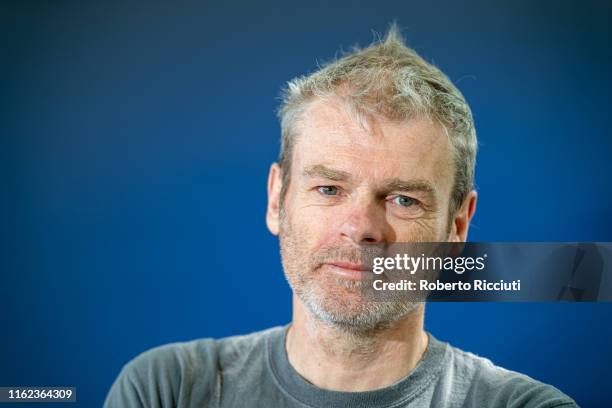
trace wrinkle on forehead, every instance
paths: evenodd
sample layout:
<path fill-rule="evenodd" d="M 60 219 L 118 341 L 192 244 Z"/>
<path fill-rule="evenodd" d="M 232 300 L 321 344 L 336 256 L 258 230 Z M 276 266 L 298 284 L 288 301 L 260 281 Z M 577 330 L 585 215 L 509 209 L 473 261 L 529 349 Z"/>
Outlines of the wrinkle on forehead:
<path fill-rule="evenodd" d="M 368 139 L 367 142 L 373 141 L 384 143 L 385 137 L 383 126 L 401 128 L 410 123 L 420 124 L 415 130 L 422 130 L 431 133 L 434 128 L 437 137 L 448 137 L 445 127 L 427 116 L 417 116 L 405 121 L 392 121 L 380 115 L 358 112 L 342 98 L 336 96 L 323 99 L 315 99 L 309 102 L 299 120 L 296 133 L 301 135 L 306 128 L 311 131 L 324 132 L 331 136 L 340 136 L 334 140 L 339 144 L 359 144 L 365 142 L 361 139 Z M 407 137 L 414 136 L 408 132 Z"/>
<path fill-rule="evenodd" d="M 450 141 L 443 127 L 429 118 L 415 118 L 405 122 L 391 122 L 379 116 L 371 116 L 365 121 L 357 121 L 349 108 L 340 98 L 312 101 L 304 112 L 298 133 L 303 141 L 297 140 L 296 148 L 307 156 L 316 155 L 319 159 L 339 163 L 360 163 L 356 170 L 376 177 L 386 177 L 395 176 L 399 173 L 429 170 L 430 176 L 437 179 L 448 177 L 452 178 L 452 158 L 450 152 Z"/>

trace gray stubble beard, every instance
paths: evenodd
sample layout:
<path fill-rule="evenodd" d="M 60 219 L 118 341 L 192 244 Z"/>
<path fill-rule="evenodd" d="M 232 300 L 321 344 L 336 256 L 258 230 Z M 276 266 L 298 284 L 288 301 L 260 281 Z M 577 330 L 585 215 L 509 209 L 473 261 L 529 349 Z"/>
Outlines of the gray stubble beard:
<path fill-rule="evenodd" d="M 282 213 L 281 215 L 279 236 L 281 251 L 281 256 L 286 278 L 291 288 L 312 315 L 322 323 L 356 337 L 370 336 L 374 333 L 391 328 L 408 315 L 418 309 L 422 302 L 413 302 L 406 300 L 400 300 L 387 302 L 362 300 L 355 302 L 345 298 L 360 295 L 363 285 L 370 285 L 370 281 L 353 281 L 344 279 L 340 277 L 333 277 L 333 287 L 324 288 L 318 283 L 331 278 L 318 273 L 318 269 L 325 260 L 345 260 L 358 262 L 361 255 L 358 249 L 332 248 L 322 250 L 312 256 L 300 250 L 300 237 L 296 235 Z"/>

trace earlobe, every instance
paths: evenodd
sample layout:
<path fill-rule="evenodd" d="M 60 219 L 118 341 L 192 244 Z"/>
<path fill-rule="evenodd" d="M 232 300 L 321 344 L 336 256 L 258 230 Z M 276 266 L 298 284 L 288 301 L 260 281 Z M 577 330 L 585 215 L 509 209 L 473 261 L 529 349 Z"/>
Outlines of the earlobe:
<path fill-rule="evenodd" d="M 268 201 L 266 217 L 266 223 L 269 230 L 273 235 L 278 235 L 279 229 L 280 203 L 280 196 L 282 185 L 281 169 L 278 163 L 273 163 L 270 168 L 269 173 L 267 187 L 268 197 Z"/>

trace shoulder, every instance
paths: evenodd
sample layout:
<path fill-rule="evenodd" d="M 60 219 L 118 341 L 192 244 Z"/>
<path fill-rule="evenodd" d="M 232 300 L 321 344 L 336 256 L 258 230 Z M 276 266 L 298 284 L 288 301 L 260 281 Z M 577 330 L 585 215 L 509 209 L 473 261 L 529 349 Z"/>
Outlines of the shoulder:
<path fill-rule="evenodd" d="M 454 382 L 464 383 L 459 388 L 464 390 L 464 395 L 467 406 L 515 407 L 538 408 L 554 408 L 558 407 L 567 408 L 579 406 L 572 399 L 553 386 L 541 382 L 526 375 L 497 366 L 489 359 L 464 351 L 452 346 L 448 345 L 450 358 L 450 370 L 453 374 Z"/>
<path fill-rule="evenodd" d="M 178 396 L 181 392 L 193 388 L 194 379 L 206 383 L 214 382 L 214 373 L 209 369 L 214 366 L 214 339 L 205 338 L 186 342 L 168 344 L 150 349 L 140 354 L 124 365 L 118 376 L 114 382 L 107 396 L 104 407 L 120 407 L 124 406 L 137 407 L 166 407 L 174 406 Z"/>
<path fill-rule="evenodd" d="M 257 351 L 265 344 L 265 337 L 283 328 L 277 327 L 245 335 L 235 336 L 218 339 L 204 338 L 190 341 L 167 344 L 150 349 L 140 354 L 124 365 L 106 397 L 105 407 L 135 406 L 174 406 L 182 396 L 189 395 L 192 400 L 209 401 L 214 397 L 221 370 L 225 371 L 225 365 L 239 364 L 251 354 L 263 355 Z"/>
<path fill-rule="evenodd" d="M 156 347 L 146 351 L 138 355 L 124 366 L 123 371 L 128 375 L 138 378 L 149 377 L 149 380 L 159 380 L 158 382 L 168 378 L 182 378 L 199 370 L 201 366 L 205 366 L 214 362 L 215 356 L 215 340 L 211 338 L 204 338 L 186 342 L 172 343 Z"/>

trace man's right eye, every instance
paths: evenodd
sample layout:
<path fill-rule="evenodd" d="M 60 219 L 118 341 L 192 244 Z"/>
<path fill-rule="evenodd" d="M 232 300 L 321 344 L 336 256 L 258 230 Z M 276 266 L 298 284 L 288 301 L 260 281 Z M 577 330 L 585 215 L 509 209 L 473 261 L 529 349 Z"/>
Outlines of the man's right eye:
<path fill-rule="evenodd" d="M 320 193 L 324 195 L 333 196 L 338 195 L 338 188 L 334 186 L 319 186 L 317 189 Z"/>

